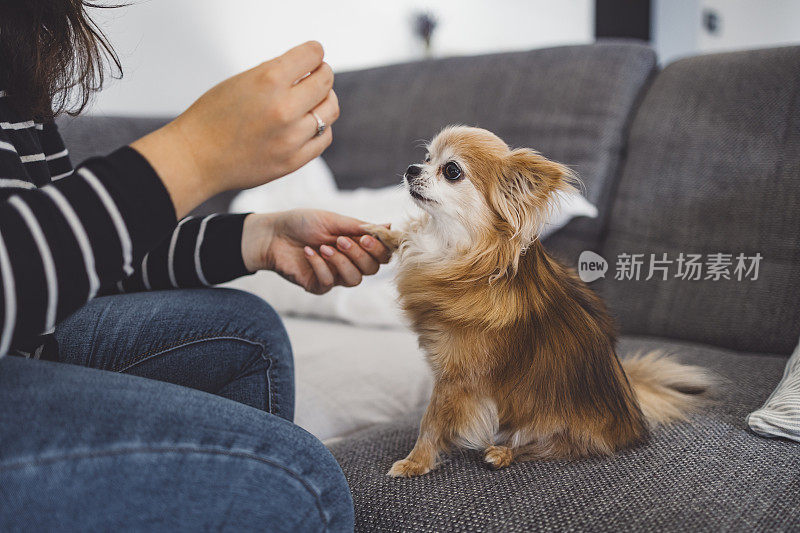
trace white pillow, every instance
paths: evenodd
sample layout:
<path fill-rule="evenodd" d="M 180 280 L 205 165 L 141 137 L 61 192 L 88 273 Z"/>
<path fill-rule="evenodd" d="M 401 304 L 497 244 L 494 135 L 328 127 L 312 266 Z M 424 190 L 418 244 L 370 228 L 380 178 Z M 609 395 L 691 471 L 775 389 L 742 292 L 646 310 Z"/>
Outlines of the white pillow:
<path fill-rule="evenodd" d="M 298 170 L 282 178 L 261 186 L 239 193 L 231 203 L 230 211 L 235 213 L 280 211 L 297 208 L 319 208 L 340 213 L 374 223 L 400 223 L 419 210 L 399 185 L 376 189 L 360 189 L 344 191 L 338 190 L 334 177 L 329 168 L 322 158 L 316 158 Z"/>
<path fill-rule="evenodd" d="M 391 223 L 396 226 L 419 211 L 401 185 L 376 189 L 338 190 L 332 172 L 320 157 L 295 172 L 271 183 L 239 193 L 231 204 L 231 212 L 268 212 L 299 208 L 318 208 L 336 212 L 374 223 Z M 351 288 L 337 287 L 322 296 L 309 294 L 299 287 L 288 282 L 273 272 L 261 272 L 229 282 L 225 286 L 247 291 L 266 299 L 280 314 L 341 320 L 356 325 L 390 327 L 404 327 L 405 322 L 397 304 L 397 294 L 393 282 L 394 266 L 390 264 L 381 268 L 377 275 L 366 277 L 359 286 Z M 544 230 L 543 237 L 561 228 L 575 216 L 597 217 L 597 209 L 580 194 L 560 196 L 558 208 Z"/>
<path fill-rule="evenodd" d="M 424 356 L 418 347 L 416 335 L 410 331 L 360 327 L 335 322 L 303 318 L 286 317 L 283 321 L 291 341 L 294 358 L 296 395 L 294 422 L 327 443 L 333 438 L 340 437 L 375 424 L 388 422 L 413 413 L 421 414 L 427 404 L 433 384 L 433 378 Z"/>

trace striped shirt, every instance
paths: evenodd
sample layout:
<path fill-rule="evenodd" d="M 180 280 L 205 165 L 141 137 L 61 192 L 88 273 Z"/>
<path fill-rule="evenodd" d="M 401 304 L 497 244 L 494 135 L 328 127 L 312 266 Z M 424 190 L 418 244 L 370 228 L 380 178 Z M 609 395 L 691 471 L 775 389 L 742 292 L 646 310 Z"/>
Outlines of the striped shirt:
<path fill-rule="evenodd" d="M 53 332 L 55 325 L 97 295 L 113 293 L 213 285 L 247 274 L 241 254 L 241 243 L 244 215 L 223 214 L 185 218 L 176 224 L 174 207 L 164 185 L 147 161 L 132 148 L 124 147 L 107 156 L 90 159 L 74 168 L 54 122 L 39 123 L 17 113 L 11 97 L 0 89 L 0 312 L 0 357 L 10 353 L 38 358 L 41 352 L 42 336 Z"/>

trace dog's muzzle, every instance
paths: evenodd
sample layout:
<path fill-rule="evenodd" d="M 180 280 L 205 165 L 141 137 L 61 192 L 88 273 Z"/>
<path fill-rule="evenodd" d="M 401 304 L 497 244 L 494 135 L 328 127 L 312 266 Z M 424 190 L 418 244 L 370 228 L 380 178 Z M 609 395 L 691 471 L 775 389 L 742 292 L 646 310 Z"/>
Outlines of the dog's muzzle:
<path fill-rule="evenodd" d="M 405 179 L 410 183 L 415 179 L 421 175 L 422 169 L 421 165 L 415 165 L 411 164 L 407 169 L 404 175 Z"/>

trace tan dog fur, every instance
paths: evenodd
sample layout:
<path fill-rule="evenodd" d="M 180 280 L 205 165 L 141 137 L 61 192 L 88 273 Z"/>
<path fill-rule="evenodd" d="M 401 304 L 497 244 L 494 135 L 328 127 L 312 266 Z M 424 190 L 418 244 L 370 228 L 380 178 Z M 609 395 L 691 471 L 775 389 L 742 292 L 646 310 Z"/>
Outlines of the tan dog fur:
<path fill-rule="evenodd" d="M 410 319 L 436 379 L 416 444 L 407 457 L 395 463 L 388 475 L 409 477 L 425 474 L 435 467 L 440 454 L 453 445 L 484 450 L 485 461 L 494 468 L 504 467 L 517 460 L 564 459 L 610 454 L 645 440 L 650 426 L 682 418 L 697 405 L 712 381 L 704 370 L 651 354 L 620 363 L 615 351 L 615 329 L 603 303 L 572 271 L 548 255 L 537 238 L 554 204 L 555 195 L 572 192 L 575 178 L 566 166 L 550 161 L 531 149 L 511 149 L 493 133 L 476 128 L 448 127 L 433 140 L 421 176 L 405 184 L 425 213 L 402 231 L 369 225 L 368 230 L 398 254 L 398 286 L 402 307 Z M 463 177 L 448 181 L 441 173 L 448 162 L 458 164 Z"/>

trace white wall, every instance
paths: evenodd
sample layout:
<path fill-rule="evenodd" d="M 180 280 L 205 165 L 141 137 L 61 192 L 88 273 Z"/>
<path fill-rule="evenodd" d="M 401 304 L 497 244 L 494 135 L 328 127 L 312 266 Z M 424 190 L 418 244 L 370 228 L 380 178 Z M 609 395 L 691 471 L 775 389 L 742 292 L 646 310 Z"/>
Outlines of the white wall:
<path fill-rule="evenodd" d="M 800 1 L 796 0 L 702 0 L 703 9 L 712 9 L 720 14 L 720 29 L 715 35 L 704 31 L 700 32 L 698 44 L 701 51 L 706 52 L 723 51 L 800 43 Z"/>
<path fill-rule="evenodd" d="M 675 58 L 697 54 L 698 48 L 699 34 L 701 30 L 702 13 L 701 0 L 653 0 L 651 14 L 652 44 L 662 62 L 668 62 Z"/>
<path fill-rule="evenodd" d="M 553 45 L 591 42 L 593 38 L 594 0 L 315 0 L 303 1 L 231 0 L 132 0 L 134 5 L 114 10 L 99 10 L 94 17 L 116 47 L 124 66 L 126 76 L 120 81 L 110 81 L 90 111 L 99 114 L 172 114 L 180 112 L 211 85 L 235 73 L 281 53 L 293 45 L 311 39 L 321 40 L 326 49 L 328 62 L 338 71 L 421 58 L 422 51 L 412 34 L 410 18 L 419 9 L 430 11 L 440 20 L 434 39 L 435 55 L 468 54 L 539 47 Z"/>
<path fill-rule="evenodd" d="M 792 44 L 800 44 L 800 0 L 653 0 L 653 44 L 662 63 L 667 63 L 677 58 L 690 55 Z M 703 27 L 703 13 L 709 10 L 715 12 L 719 19 L 719 30 L 713 34 Z"/>

